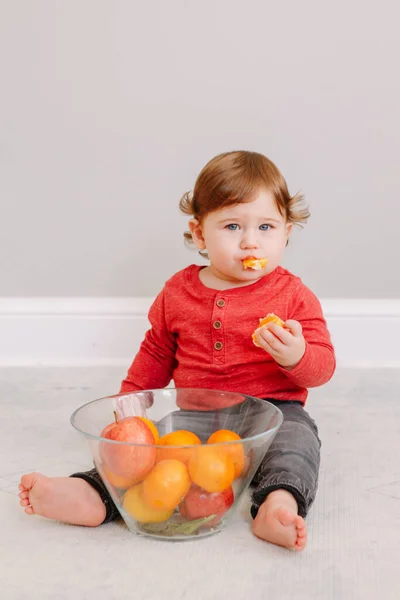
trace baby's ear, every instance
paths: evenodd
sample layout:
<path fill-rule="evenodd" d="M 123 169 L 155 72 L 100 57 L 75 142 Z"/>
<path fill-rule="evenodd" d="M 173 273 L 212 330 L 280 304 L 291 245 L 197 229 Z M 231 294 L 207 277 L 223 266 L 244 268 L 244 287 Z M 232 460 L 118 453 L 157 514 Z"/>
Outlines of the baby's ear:
<path fill-rule="evenodd" d="M 206 246 L 201 225 L 198 219 L 193 218 L 189 221 L 188 225 L 194 242 L 196 246 L 199 250 L 205 250 Z"/>
<path fill-rule="evenodd" d="M 289 243 L 289 239 L 293 226 L 293 224 L 291 223 L 286 223 L 285 228 L 286 226 L 286 247 Z"/>

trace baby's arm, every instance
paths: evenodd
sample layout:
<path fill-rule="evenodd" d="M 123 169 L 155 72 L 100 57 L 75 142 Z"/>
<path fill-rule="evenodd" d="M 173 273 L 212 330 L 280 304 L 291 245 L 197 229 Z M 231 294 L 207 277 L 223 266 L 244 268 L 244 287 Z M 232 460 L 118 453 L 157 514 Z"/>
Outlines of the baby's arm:
<path fill-rule="evenodd" d="M 294 317 L 283 323 L 271 322 L 256 330 L 253 335 L 253 342 L 270 354 L 284 374 L 300 387 L 314 387 L 324 384 L 332 377 L 336 365 L 334 351 L 319 301 L 309 289 L 302 285 L 299 289 L 290 308 L 290 313 Z"/>
<path fill-rule="evenodd" d="M 303 284 L 294 300 L 294 305 L 292 311 L 293 319 L 300 324 L 305 343 L 304 353 L 300 360 L 293 368 L 287 369 L 283 365 L 279 367 L 292 382 L 301 387 L 316 387 L 324 384 L 331 379 L 336 367 L 336 362 L 334 350 L 319 299 Z M 294 321 L 290 320 L 285 323 L 290 326 Z"/>
<path fill-rule="evenodd" d="M 175 355 L 177 346 L 175 336 L 168 329 L 165 317 L 165 293 L 164 289 L 157 297 L 150 309 L 148 317 L 151 325 L 151 327 L 146 333 L 145 337 L 135 358 L 129 369 L 126 377 L 122 382 L 120 390 L 121 393 L 140 390 L 162 388 L 166 386 L 170 382 L 176 363 Z"/>

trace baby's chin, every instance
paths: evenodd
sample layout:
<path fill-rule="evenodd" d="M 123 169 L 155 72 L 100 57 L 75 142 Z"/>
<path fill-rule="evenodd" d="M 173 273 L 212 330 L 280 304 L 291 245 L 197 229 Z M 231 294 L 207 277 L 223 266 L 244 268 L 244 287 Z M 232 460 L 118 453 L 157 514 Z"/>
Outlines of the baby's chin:
<path fill-rule="evenodd" d="M 219 279 L 236 284 L 249 284 L 258 280 L 266 275 L 272 269 L 267 269 L 265 268 L 260 270 L 250 269 L 244 269 L 241 263 L 239 264 L 236 263 L 227 265 L 227 264 L 218 266 L 214 264 L 212 270 Z"/>
<path fill-rule="evenodd" d="M 233 275 L 232 276 L 232 279 L 236 280 L 239 283 L 247 284 L 258 281 L 261 278 L 267 274 L 262 271 L 244 270 L 240 271 L 240 270 Z"/>

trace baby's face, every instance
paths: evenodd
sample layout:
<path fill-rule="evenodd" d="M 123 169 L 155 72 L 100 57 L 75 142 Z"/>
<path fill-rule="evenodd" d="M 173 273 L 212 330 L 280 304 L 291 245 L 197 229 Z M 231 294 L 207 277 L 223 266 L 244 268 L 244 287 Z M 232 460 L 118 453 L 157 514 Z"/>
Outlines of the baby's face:
<path fill-rule="evenodd" d="M 202 221 L 202 233 L 204 241 L 204 246 L 210 259 L 210 268 L 218 278 L 238 283 L 253 282 L 272 271 L 280 264 L 287 240 L 292 227 L 279 212 L 272 193 L 262 188 L 252 201 L 221 209 L 207 215 Z M 263 270 L 248 270 L 243 267 L 242 260 L 249 257 L 269 259 L 267 265 Z"/>

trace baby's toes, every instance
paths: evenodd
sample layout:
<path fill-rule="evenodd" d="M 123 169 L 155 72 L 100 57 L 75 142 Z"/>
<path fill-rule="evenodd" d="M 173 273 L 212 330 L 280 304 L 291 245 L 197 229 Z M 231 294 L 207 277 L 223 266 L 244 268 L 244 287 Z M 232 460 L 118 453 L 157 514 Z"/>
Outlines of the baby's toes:
<path fill-rule="evenodd" d="M 301 550 L 305 548 L 307 540 L 307 534 L 306 525 L 304 519 L 301 517 L 297 516 L 295 523 L 296 527 L 297 534 L 297 538 L 295 543 L 295 547 L 297 550 Z"/>
<path fill-rule="evenodd" d="M 25 490 L 26 491 L 21 491 L 18 495 L 21 501 L 27 499 L 29 499 L 29 492 Z"/>
<path fill-rule="evenodd" d="M 298 537 L 295 543 L 295 550 L 300 551 L 304 549 L 306 545 L 306 536 L 304 537 Z"/>
<path fill-rule="evenodd" d="M 38 474 L 35 472 L 31 472 L 33 473 L 26 474 L 21 477 L 20 486 L 21 491 L 23 491 L 21 487 L 26 490 L 30 490 L 33 486 L 36 480 Z"/>

